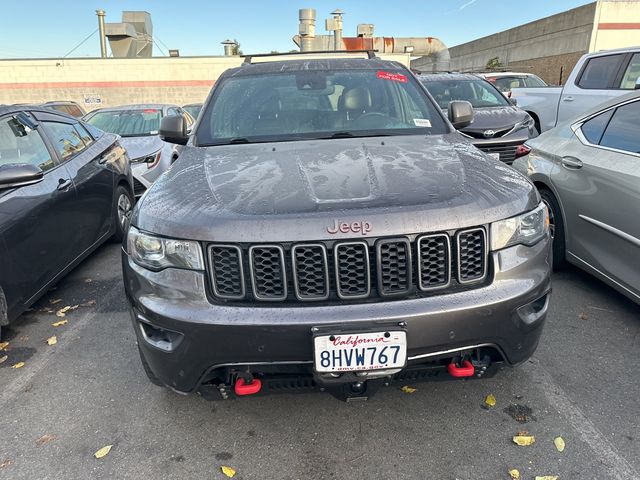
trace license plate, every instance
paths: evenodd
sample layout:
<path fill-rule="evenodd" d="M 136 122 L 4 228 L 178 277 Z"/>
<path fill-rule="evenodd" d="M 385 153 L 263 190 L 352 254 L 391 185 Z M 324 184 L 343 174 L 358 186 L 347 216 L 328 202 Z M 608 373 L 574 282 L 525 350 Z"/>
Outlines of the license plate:
<path fill-rule="evenodd" d="M 487 155 L 491 158 L 495 160 L 500 160 L 500 154 L 498 153 L 487 153 Z"/>
<path fill-rule="evenodd" d="M 314 337 L 314 348 L 315 368 L 316 372 L 338 372 L 359 371 L 401 368 L 406 365 L 406 331 L 388 331 L 386 332 L 339 334 Z"/>

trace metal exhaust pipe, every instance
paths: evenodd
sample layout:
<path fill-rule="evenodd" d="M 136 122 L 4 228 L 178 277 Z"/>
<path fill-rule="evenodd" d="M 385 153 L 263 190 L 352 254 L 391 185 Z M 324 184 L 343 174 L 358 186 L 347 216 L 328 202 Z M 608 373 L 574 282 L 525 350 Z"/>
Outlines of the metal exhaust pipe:
<path fill-rule="evenodd" d="M 100 43 L 101 57 L 103 58 L 107 58 L 107 52 L 105 30 L 105 23 L 104 18 L 106 14 L 104 10 L 100 9 L 95 11 L 98 18 L 99 34 L 100 39 Z"/>

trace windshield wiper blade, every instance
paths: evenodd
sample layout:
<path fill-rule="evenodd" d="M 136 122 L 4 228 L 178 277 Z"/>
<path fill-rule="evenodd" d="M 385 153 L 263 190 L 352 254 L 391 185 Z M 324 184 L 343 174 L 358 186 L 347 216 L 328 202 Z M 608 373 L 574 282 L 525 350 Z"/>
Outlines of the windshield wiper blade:
<path fill-rule="evenodd" d="M 246 144 L 251 143 L 247 138 L 241 137 L 237 137 L 232 139 L 227 143 L 230 144 Z"/>
<path fill-rule="evenodd" d="M 329 139 L 348 138 L 352 138 L 356 136 L 352 132 L 346 131 L 338 131 L 340 132 L 336 132 L 329 136 L 325 137 L 321 137 L 321 139 Z"/>

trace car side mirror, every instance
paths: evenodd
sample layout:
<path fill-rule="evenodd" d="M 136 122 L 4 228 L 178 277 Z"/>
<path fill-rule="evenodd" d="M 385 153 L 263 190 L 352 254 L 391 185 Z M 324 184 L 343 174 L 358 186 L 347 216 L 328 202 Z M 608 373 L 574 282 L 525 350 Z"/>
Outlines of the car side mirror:
<path fill-rule="evenodd" d="M 34 184 L 40 182 L 43 178 L 43 171 L 38 166 L 30 164 L 7 164 L 0 166 L 0 189 L 7 189 Z"/>
<path fill-rule="evenodd" d="M 515 98 L 510 98 L 512 97 L 508 98 L 509 103 L 514 106 L 517 106 L 517 99 Z"/>
<path fill-rule="evenodd" d="M 185 145 L 188 140 L 188 135 L 186 123 L 184 117 L 180 115 L 170 116 L 162 118 L 159 133 L 161 139 L 167 142 L 181 145 Z"/>
<path fill-rule="evenodd" d="M 448 117 L 454 128 L 459 129 L 463 128 L 471 124 L 474 119 L 474 115 L 473 108 L 470 102 L 466 101 L 453 101 L 449 103 L 448 110 Z"/>

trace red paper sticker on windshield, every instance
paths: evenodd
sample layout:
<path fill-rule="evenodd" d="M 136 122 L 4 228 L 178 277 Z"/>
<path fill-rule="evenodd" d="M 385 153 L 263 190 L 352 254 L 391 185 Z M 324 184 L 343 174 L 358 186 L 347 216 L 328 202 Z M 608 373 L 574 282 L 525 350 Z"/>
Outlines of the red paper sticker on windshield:
<path fill-rule="evenodd" d="M 143 113 L 158 113 L 158 109 L 143 109 Z"/>
<path fill-rule="evenodd" d="M 396 81 L 403 83 L 407 83 L 408 80 L 406 75 L 401 74 L 382 71 L 378 71 L 377 73 L 377 77 L 378 79 L 382 79 Z"/>

